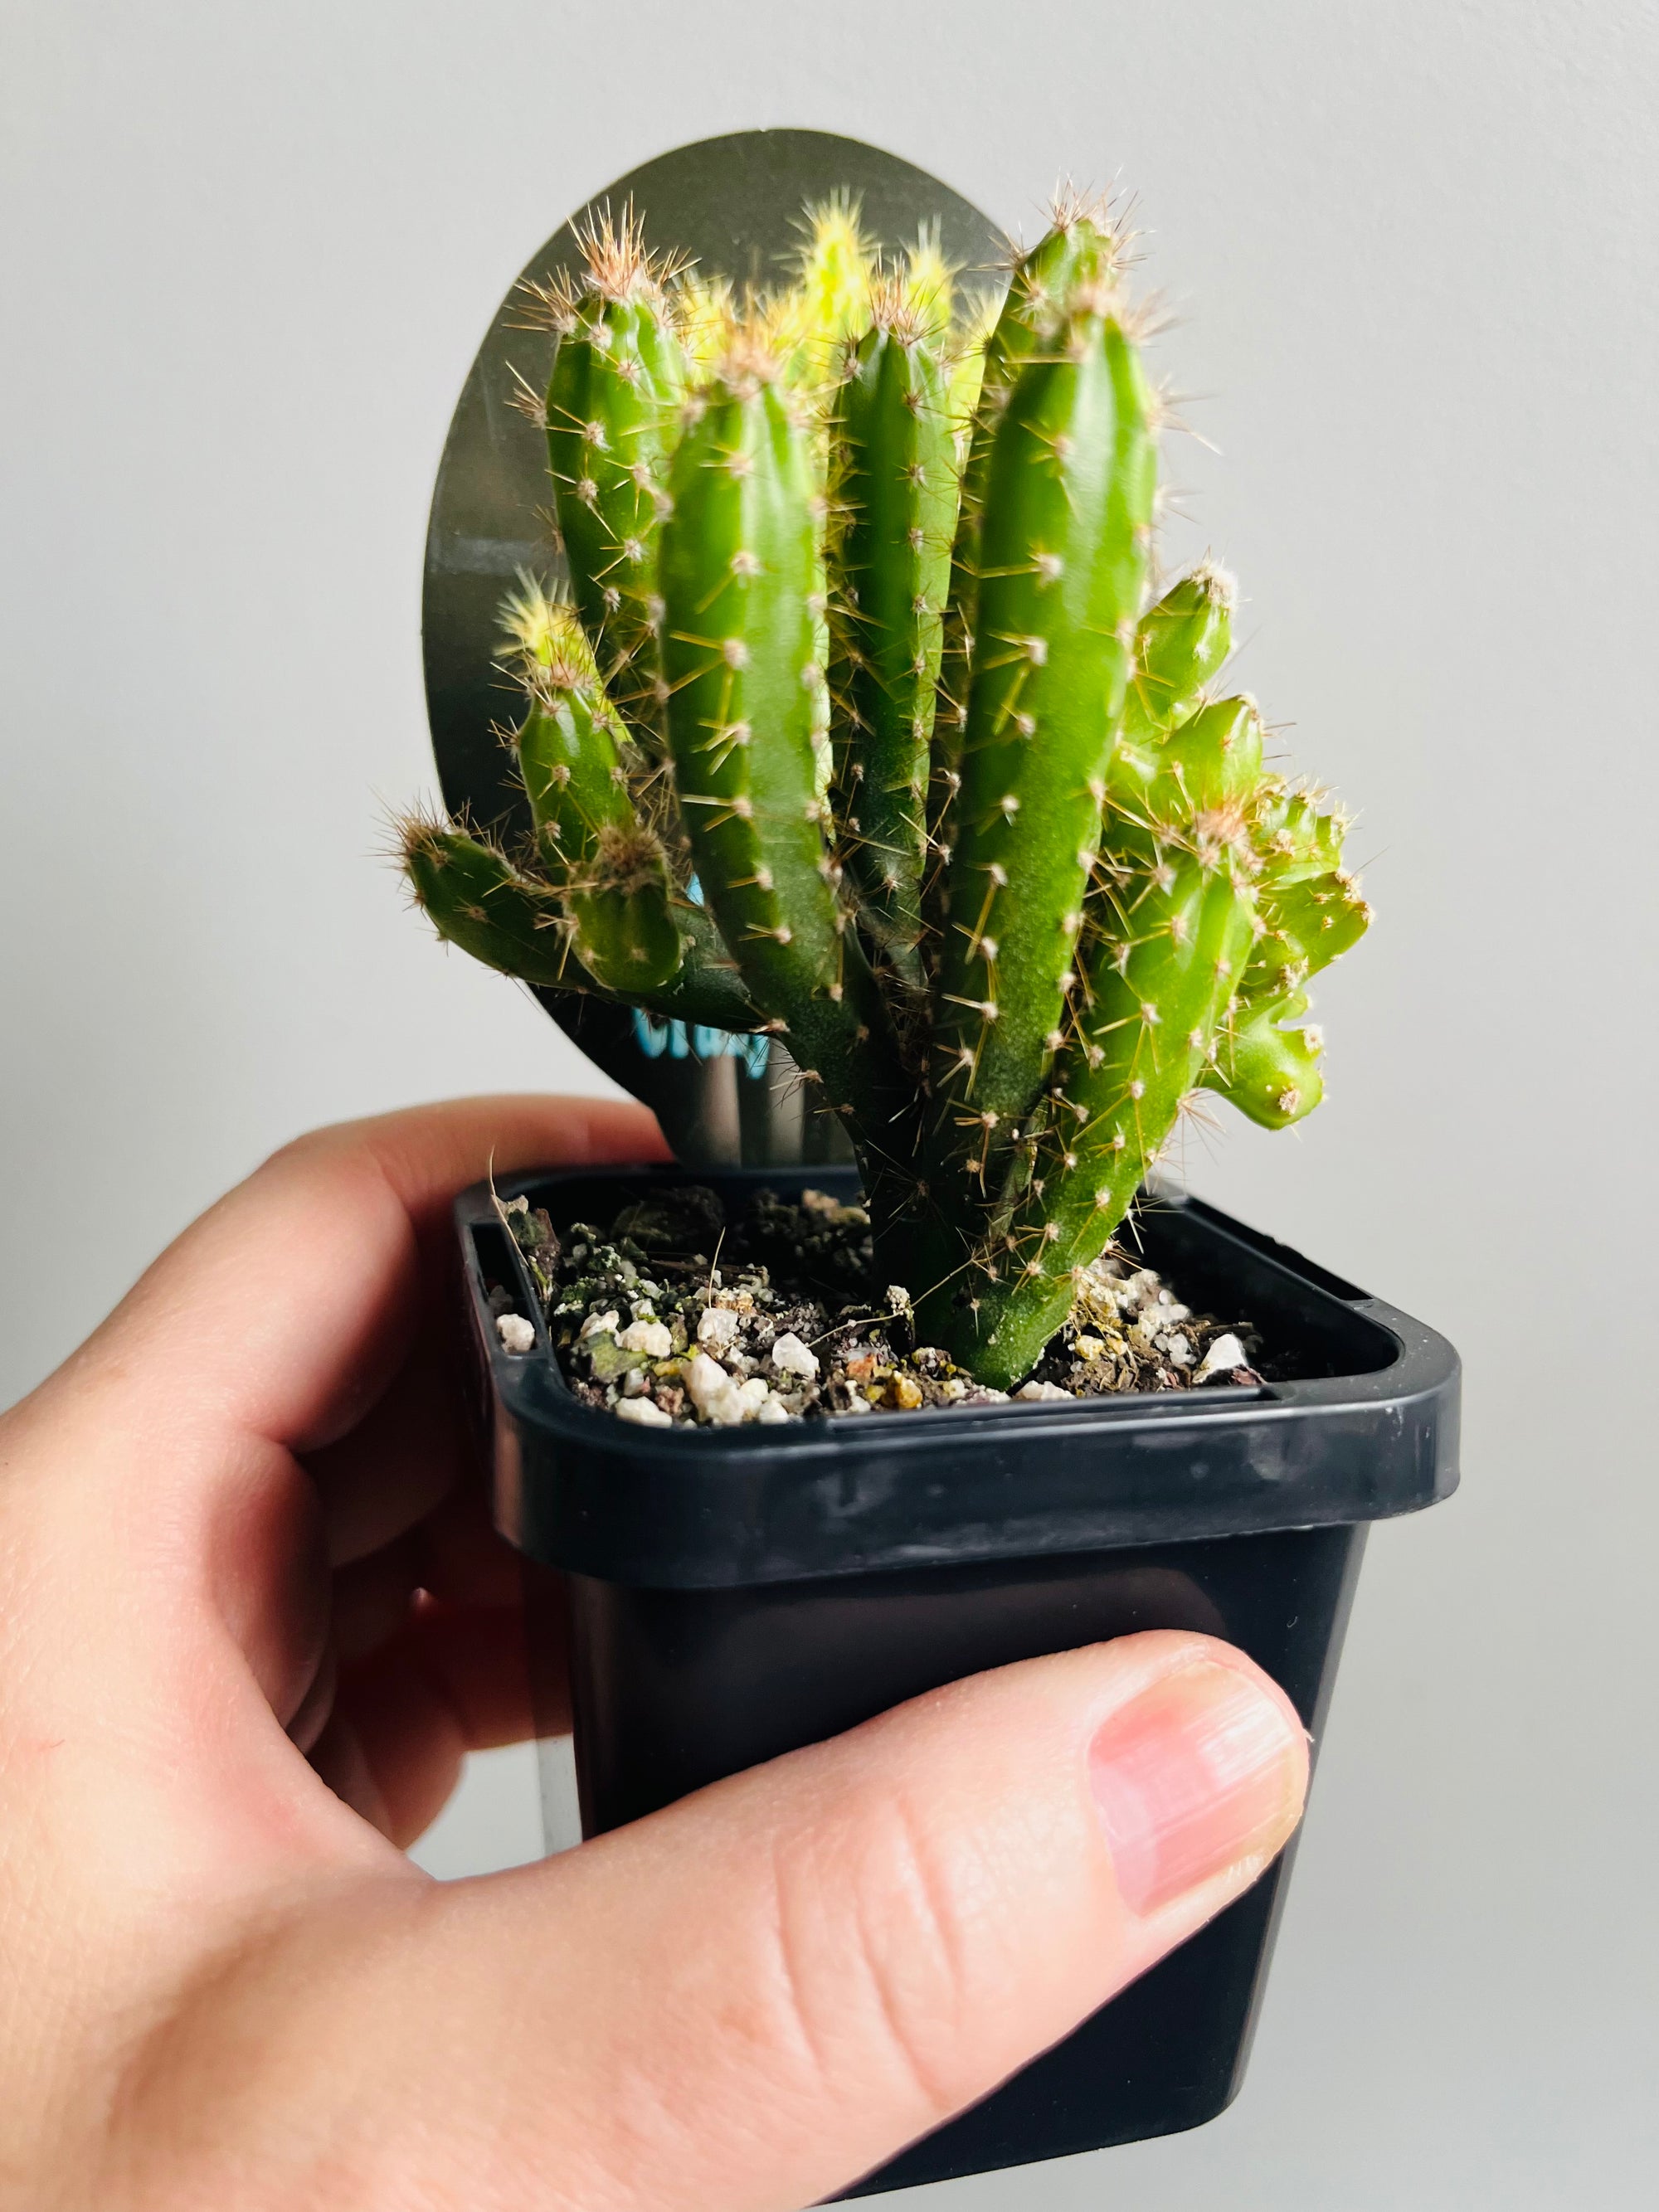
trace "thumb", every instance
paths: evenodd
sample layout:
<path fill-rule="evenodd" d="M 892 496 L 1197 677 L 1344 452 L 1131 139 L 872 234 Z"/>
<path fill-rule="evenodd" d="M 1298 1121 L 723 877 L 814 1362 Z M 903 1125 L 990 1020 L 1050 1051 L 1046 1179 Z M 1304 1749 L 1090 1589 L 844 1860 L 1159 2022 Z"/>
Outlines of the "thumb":
<path fill-rule="evenodd" d="M 398 1882 L 374 1906 L 315 1916 L 227 1991 L 202 2043 L 216 2079 L 185 2087 L 198 2140 L 207 2112 L 247 2159 L 234 2111 L 252 2074 L 282 2125 L 259 2157 L 263 2204 L 309 2203 L 307 2180 L 351 2175 L 365 2206 L 515 2212 L 525 2204 L 617 2212 L 786 2212 L 823 2198 L 988 2092 L 1240 1894 L 1285 1843 L 1300 1814 L 1308 1771 L 1304 1733 L 1285 1697 L 1240 1653 L 1204 1637 L 1159 1632 L 1006 1668 L 925 1696 L 834 1741 L 784 1757 L 543 1866 L 435 1890 Z"/>

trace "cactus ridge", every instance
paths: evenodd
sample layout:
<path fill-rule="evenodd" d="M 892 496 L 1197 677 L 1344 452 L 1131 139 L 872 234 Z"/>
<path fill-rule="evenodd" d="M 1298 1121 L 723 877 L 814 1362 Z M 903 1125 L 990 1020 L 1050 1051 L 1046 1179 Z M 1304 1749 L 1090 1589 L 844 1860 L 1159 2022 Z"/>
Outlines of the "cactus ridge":
<path fill-rule="evenodd" d="M 845 194 L 809 210 L 790 283 L 769 295 L 653 258 L 632 208 L 585 229 L 577 276 L 529 288 L 525 314 L 558 339 L 550 381 L 525 404 L 544 426 L 569 598 L 526 578 L 503 608 L 503 665 L 524 693 L 510 745 L 533 824 L 530 845 L 512 854 L 468 824 L 410 817 L 401 854 L 412 892 L 443 938 L 540 989 L 587 991 L 666 1019 L 784 1037 L 816 1109 L 842 1116 L 862 1167 L 880 1263 L 915 1293 L 918 1328 L 987 1382 L 1006 1387 L 1031 1368 L 1156 1161 L 1201 1094 L 1220 1095 L 1268 1129 L 1300 1121 L 1323 1097 L 1322 1036 L 1310 1020 L 1309 981 L 1362 935 L 1370 911 L 1342 859 L 1346 817 L 1267 765 L 1255 702 L 1218 686 L 1231 647 L 1236 586 L 1211 559 L 1149 593 L 1159 405 L 1139 363 L 1140 320 L 1123 294 L 1127 234 L 1103 205 L 1068 192 L 998 300 L 964 293 L 932 232 L 887 258 Z"/>

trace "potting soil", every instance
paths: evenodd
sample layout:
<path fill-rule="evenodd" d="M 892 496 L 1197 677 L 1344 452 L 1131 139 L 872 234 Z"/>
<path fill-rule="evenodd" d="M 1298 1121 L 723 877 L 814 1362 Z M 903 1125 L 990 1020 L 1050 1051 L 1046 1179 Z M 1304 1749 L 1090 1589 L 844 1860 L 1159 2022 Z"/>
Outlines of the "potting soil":
<path fill-rule="evenodd" d="M 563 1376 L 579 1401 L 644 1426 L 726 1426 L 1014 1402 L 1034 1405 L 1124 1392 L 1164 1392 L 1261 1380 L 1249 1362 L 1253 1333 L 1243 1320 L 1195 1315 L 1147 1267 L 1116 1243 L 1078 1277 L 1075 1309 L 1031 1376 L 1010 1395 L 981 1385 L 937 1348 L 915 1342 L 910 1287 L 878 1281 L 867 1212 L 811 1189 L 796 1204 L 763 1191 L 741 1219 L 730 1222 L 713 1190 L 688 1186 L 625 1205 L 606 1229 L 577 1222 L 561 1236 L 546 1213 L 520 1197 L 500 1210 L 534 1278 Z M 498 1328 L 509 1351 L 528 1351 L 527 1324 L 504 1289 L 494 1294 Z"/>

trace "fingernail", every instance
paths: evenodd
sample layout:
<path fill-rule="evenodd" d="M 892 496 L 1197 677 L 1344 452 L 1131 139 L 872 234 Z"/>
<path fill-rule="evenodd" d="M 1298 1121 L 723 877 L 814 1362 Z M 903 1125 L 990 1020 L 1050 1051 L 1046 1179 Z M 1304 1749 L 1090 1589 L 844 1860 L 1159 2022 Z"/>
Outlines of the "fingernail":
<path fill-rule="evenodd" d="M 1300 1812 L 1304 1785 L 1302 1742 L 1280 1705 L 1249 1676 L 1230 1668 L 1200 1661 L 1149 1686 L 1102 1725 L 1090 1749 L 1091 1780 L 1121 1896 L 1137 1916 L 1150 1913 L 1246 1859 L 1272 1853 L 1287 1838 Z"/>

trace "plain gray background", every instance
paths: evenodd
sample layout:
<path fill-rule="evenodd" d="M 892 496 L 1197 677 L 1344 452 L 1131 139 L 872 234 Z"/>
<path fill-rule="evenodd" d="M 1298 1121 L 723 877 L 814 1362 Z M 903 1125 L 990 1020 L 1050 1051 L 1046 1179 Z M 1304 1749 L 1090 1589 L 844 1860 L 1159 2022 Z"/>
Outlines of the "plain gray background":
<path fill-rule="evenodd" d="M 1468 1358 L 1466 1489 L 1451 1506 L 1374 1536 L 1249 2087 L 1231 2115 L 1195 2136 L 916 2195 L 951 2209 L 1132 2203 L 1143 2212 L 1435 2212 L 1646 2204 L 1659 2162 L 1659 1911 L 1655 1905 L 1653 1143 L 1655 465 L 1656 16 L 1649 6 L 1445 0 L 905 4 L 572 3 L 15 0 L 4 9 L 3 782 L 5 1281 L 0 1398 L 35 1382 L 190 1215 L 279 1140 L 317 1121 L 472 1088 L 603 1085 L 514 988 L 429 942 L 379 858 L 384 807 L 429 785 L 416 640 L 422 526 L 435 462 L 465 367 L 509 277 L 568 210 L 638 161 L 680 141 L 763 124 L 808 124 L 884 143 L 1030 234 L 1057 174 L 1131 188 L 1179 325 L 1160 349 L 1200 432 L 1170 456 L 1193 521 L 1171 544 L 1223 552 L 1248 594 L 1242 678 L 1357 809 L 1377 927 L 1318 994 L 1331 1040 L 1331 1101 L 1298 1137 L 1229 1128 L 1188 1146 L 1193 1186 L 1446 1329 Z M 483 1761 L 425 1850 L 446 1872 L 498 1863 L 535 1848 L 527 1753 Z"/>

